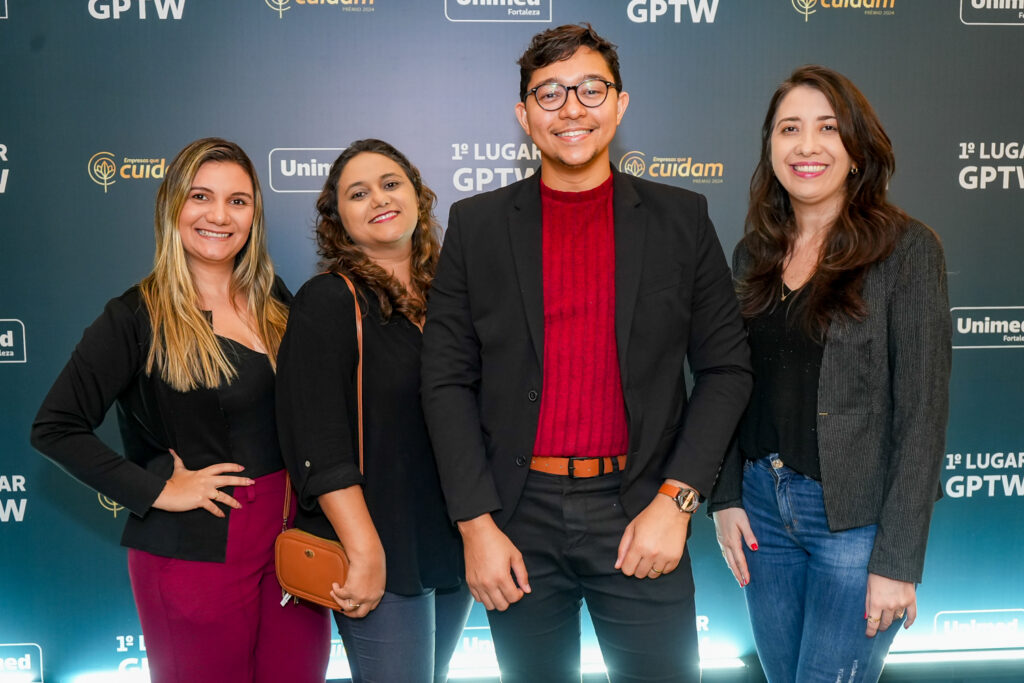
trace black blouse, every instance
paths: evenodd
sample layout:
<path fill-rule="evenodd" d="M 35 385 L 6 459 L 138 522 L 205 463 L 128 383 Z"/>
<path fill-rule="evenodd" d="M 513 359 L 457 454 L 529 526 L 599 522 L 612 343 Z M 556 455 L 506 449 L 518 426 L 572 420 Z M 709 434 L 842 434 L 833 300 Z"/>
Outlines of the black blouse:
<path fill-rule="evenodd" d="M 740 448 L 746 458 L 752 460 L 778 452 L 784 463 L 799 473 L 817 480 L 821 479 L 817 438 L 817 408 L 818 386 L 823 346 L 814 341 L 803 328 L 800 318 L 801 289 L 790 293 L 785 302 L 778 302 L 772 310 L 747 321 L 755 379 L 751 400 L 740 426 Z"/>
<path fill-rule="evenodd" d="M 385 551 L 387 576 L 386 591 L 411 596 L 430 588 L 457 586 L 463 573 L 461 548 L 455 528 L 449 523 L 420 402 L 420 329 L 397 312 L 384 324 L 377 299 L 372 292 L 359 286 L 363 320 L 364 474 L 359 473 L 357 442 L 356 373 L 358 358 L 355 333 L 353 298 L 344 281 L 336 275 L 320 275 L 307 282 L 296 295 L 278 357 L 277 414 L 283 454 L 301 503 L 295 526 L 323 537 L 338 538 L 317 503 L 317 496 L 361 483 L 367 506 Z"/>
<path fill-rule="evenodd" d="M 32 445 L 79 480 L 131 510 L 122 538 L 122 545 L 173 558 L 224 562 L 231 508 L 220 505 L 227 517 L 217 518 L 204 509 L 172 513 L 151 507 L 174 470 L 170 449 L 174 449 L 188 469 L 195 470 L 219 463 L 236 462 L 247 468 L 240 475 L 255 478 L 281 469 L 283 464 L 277 442 L 274 415 L 274 374 L 267 357 L 225 337 L 218 339 L 239 374 L 233 382 L 217 388 L 178 392 L 161 380 L 158 373 L 146 375 L 145 365 L 152 334 L 148 314 L 137 286 L 107 303 L 103 312 L 86 331 L 43 402 L 32 427 Z M 115 404 L 123 445 L 123 456 L 102 442 L 94 432 Z M 277 279 L 273 295 L 286 304 L 291 297 L 283 283 Z"/>

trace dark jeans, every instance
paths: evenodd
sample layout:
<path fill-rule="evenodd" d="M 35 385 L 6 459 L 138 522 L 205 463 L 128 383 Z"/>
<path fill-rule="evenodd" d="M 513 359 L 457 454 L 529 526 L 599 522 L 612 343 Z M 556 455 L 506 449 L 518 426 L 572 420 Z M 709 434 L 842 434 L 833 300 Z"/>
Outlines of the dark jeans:
<path fill-rule="evenodd" d="M 362 619 L 351 619 L 335 612 L 335 618 L 344 644 L 354 683 L 443 683 L 447 680 L 449 664 L 463 630 L 473 601 L 467 586 L 463 584 L 456 590 L 434 590 L 419 596 L 408 596 L 386 593 L 376 609 Z"/>
<path fill-rule="evenodd" d="M 586 601 L 611 682 L 655 681 L 678 682 L 700 681 L 699 660 L 695 622 L 694 591 L 688 552 L 675 571 L 653 580 L 628 577 L 614 568 L 618 546 L 628 521 L 617 497 L 622 474 L 617 473 L 586 479 L 575 479 L 531 471 L 515 513 L 503 530 L 523 554 L 532 591 L 504 612 L 487 612 L 503 683 L 564 683 L 580 680 L 580 607 Z"/>

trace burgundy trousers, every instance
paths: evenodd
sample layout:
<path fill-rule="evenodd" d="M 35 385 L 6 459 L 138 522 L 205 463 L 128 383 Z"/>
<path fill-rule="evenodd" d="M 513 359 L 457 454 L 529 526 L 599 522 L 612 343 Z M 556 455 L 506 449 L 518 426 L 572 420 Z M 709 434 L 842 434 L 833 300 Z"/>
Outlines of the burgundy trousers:
<path fill-rule="evenodd" d="M 280 605 L 282 593 L 275 576 L 273 545 L 281 526 L 285 479 L 283 471 L 258 478 L 253 486 L 235 489 L 233 494 L 243 507 L 230 513 L 225 563 L 181 560 L 157 556 L 137 549 L 129 549 L 129 573 L 143 632 L 152 683 L 324 683 L 330 648 L 330 622 L 327 609 L 305 603 Z"/>

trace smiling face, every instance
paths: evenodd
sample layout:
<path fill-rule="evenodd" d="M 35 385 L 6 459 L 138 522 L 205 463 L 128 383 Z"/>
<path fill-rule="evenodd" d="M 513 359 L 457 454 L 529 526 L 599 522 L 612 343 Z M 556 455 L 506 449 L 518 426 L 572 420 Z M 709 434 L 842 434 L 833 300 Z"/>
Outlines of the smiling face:
<path fill-rule="evenodd" d="M 207 161 L 201 165 L 196 173 L 178 218 L 178 229 L 183 248 L 190 266 L 201 264 L 233 267 L 235 258 L 248 240 L 254 216 L 254 191 L 252 181 L 243 167 L 233 162 Z"/>
<path fill-rule="evenodd" d="M 854 164 L 841 139 L 835 114 L 828 100 L 821 91 L 807 86 L 797 86 L 784 96 L 777 108 L 771 135 L 771 160 L 774 174 L 788 193 L 798 220 L 802 211 L 815 210 L 837 216 L 846 196 L 846 180 Z"/>
<path fill-rule="evenodd" d="M 555 111 L 547 111 L 541 108 L 533 95 L 528 95 L 525 101 L 516 104 L 516 115 L 525 132 L 529 135 L 542 154 L 541 177 L 547 185 L 557 190 L 576 191 L 590 189 L 601 184 L 610 174 L 608 147 L 628 105 L 628 95 L 612 87 L 604 103 L 594 108 L 583 106 L 574 91 L 570 92 L 563 107 Z M 568 59 L 555 62 L 534 71 L 530 80 L 529 89 L 548 83 L 558 83 L 565 86 L 574 86 L 589 79 L 614 81 L 611 71 L 600 53 L 587 47 L 581 47 Z"/>
<path fill-rule="evenodd" d="M 354 242 L 372 259 L 405 255 L 411 250 L 411 239 L 418 222 L 418 205 L 416 189 L 400 165 L 389 157 L 371 152 L 363 152 L 350 159 L 340 174 L 337 190 L 339 216 L 346 231 Z"/>

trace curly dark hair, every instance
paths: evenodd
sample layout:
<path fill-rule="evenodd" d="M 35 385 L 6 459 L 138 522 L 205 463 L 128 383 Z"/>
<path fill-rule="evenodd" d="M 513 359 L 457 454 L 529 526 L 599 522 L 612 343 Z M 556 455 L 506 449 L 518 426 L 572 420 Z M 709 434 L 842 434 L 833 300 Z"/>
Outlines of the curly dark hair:
<path fill-rule="evenodd" d="M 622 87 L 619 66 L 619 61 L 615 45 L 598 34 L 589 23 L 585 22 L 579 25 L 564 25 L 541 32 L 533 37 L 529 46 L 517 62 L 520 67 L 520 102 L 525 100 L 530 80 L 536 70 L 557 62 L 571 58 L 580 47 L 587 47 L 601 54 L 610 69 L 617 90 L 621 93 Z"/>
<path fill-rule="evenodd" d="M 423 181 L 419 170 L 399 151 L 389 143 L 376 139 L 362 139 L 351 143 L 333 163 L 322 190 L 316 202 L 317 216 L 315 228 L 321 267 L 326 270 L 344 272 L 358 279 L 377 295 L 384 320 L 388 320 L 395 309 L 413 322 L 421 323 L 425 317 L 426 297 L 435 273 L 440 250 L 440 226 L 433 213 L 437 200 L 436 195 Z M 345 167 L 350 160 L 362 153 L 380 154 L 396 162 L 402 169 L 415 189 L 418 208 L 418 221 L 412 237 L 411 280 L 411 291 L 382 268 L 371 261 L 359 246 L 355 244 L 343 224 L 338 211 L 338 182 Z"/>
<path fill-rule="evenodd" d="M 805 330 L 816 339 L 824 341 L 831 320 L 838 315 L 862 321 L 868 313 L 862 294 L 863 279 L 870 265 L 888 256 L 910 217 L 887 201 L 887 185 L 896 168 L 892 145 L 870 103 L 851 81 L 839 73 L 822 66 L 807 65 L 797 69 L 777 89 L 771 99 L 762 130 L 761 156 L 751 180 L 749 205 L 743 241 L 752 258 L 752 265 L 738 283 L 737 290 L 743 315 L 750 318 L 770 310 L 780 299 L 784 264 L 798 234 L 789 195 L 773 172 L 771 156 L 771 139 L 777 110 L 783 98 L 796 87 L 809 87 L 822 92 L 835 112 L 841 141 L 859 172 L 846 176 L 846 198 L 838 216 L 826 235 L 819 263 L 808 283 L 810 291 L 801 308 Z"/>

